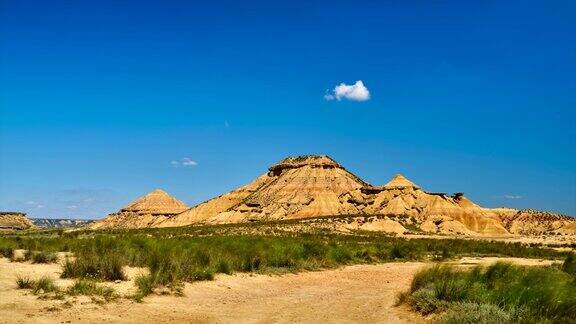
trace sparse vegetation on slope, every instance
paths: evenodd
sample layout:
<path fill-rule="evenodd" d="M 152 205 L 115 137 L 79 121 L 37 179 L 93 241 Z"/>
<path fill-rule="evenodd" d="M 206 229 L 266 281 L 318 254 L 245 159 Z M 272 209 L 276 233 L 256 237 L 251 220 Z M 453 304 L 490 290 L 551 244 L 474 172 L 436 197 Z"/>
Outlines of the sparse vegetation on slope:
<path fill-rule="evenodd" d="M 440 322 L 451 323 L 502 323 L 535 322 L 570 323 L 576 319 L 576 282 L 573 277 L 555 267 L 523 267 L 505 263 L 497 263 L 486 268 L 478 267 L 466 271 L 447 266 L 437 266 L 421 271 L 414 277 L 410 290 L 399 297 L 399 302 L 409 304 L 413 309 L 423 314 L 441 313 Z"/>

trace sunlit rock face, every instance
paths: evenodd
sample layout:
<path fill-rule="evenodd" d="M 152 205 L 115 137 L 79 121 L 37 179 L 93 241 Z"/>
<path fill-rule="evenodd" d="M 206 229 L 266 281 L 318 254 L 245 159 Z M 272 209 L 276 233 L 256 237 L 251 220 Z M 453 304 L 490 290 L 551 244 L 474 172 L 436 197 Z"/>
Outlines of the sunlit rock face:
<path fill-rule="evenodd" d="M 163 190 L 157 189 L 129 204 L 116 213 L 111 214 L 107 217 L 89 226 L 94 229 L 111 228 L 133 228 L 154 227 L 163 221 L 180 213 L 188 209 L 184 203 L 171 196 Z"/>
<path fill-rule="evenodd" d="M 31 228 L 35 225 L 27 218 L 25 213 L 17 212 L 0 212 L 0 230 L 22 230 Z"/>
<path fill-rule="evenodd" d="M 380 215 L 364 223 L 350 223 L 344 227 L 348 230 L 386 231 L 401 234 L 406 226 L 418 226 L 425 232 L 443 234 L 496 236 L 527 235 L 550 233 L 561 235 L 574 235 L 575 220 L 569 217 L 553 217 L 549 213 L 482 208 L 460 193 L 452 194 L 426 192 L 418 185 L 399 174 L 382 186 L 373 186 L 348 171 L 336 161 L 325 155 L 289 157 L 272 166 L 263 174 L 247 185 L 209 200 L 191 208 L 160 190 L 154 191 L 95 224 L 92 228 L 108 228 L 171 227 L 195 224 L 215 224 L 283 220 L 293 220 L 322 217 L 339 217 L 353 215 Z"/>

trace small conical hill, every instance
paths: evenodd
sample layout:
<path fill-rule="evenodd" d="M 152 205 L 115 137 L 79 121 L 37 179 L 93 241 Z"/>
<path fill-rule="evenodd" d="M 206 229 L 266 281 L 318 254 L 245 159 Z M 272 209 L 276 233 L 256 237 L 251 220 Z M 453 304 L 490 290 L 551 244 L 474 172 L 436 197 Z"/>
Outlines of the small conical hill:
<path fill-rule="evenodd" d="M 157 189 L 141 197 L 129 204 L 116 213 L 110 214 L 105 218 L 91 225 L 92 229 L 109 228 L 134 228 L 151 227 L 156 226 L 167 219 L 188 209 L 184 203 L 171 196 L 163 190 Z"/>
<path fill-rule="evenodd" d="M 171 196 L 161 189 L 157 189 L 140 198 L 121 209 L 124 212 L 132 212 L 146 214 L 176 214 L 184 211 L 189 208 L 182 202 Z"/>

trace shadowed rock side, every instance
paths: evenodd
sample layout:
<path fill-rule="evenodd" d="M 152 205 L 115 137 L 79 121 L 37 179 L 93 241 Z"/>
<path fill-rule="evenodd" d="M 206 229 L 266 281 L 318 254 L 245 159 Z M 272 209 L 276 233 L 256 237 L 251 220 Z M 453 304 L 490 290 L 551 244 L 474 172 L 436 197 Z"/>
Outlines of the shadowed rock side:
<path fill-rule="evenodd" d="M 167 193 L 159 189 L 155 190 L 140 198 L 123 208 L 117 213 L 111 214 L 107 217 L 91 225 L 90 228 L 96 229 L 109 228 L 131 228 L 156 227 L 160 223 L 165 220 L 188 209 L 184 203 L 174 198 Z"/>
<path fill-rule="evenodd" d="M 32 222 L 27 218 L 25 213 L 15 212 L 0 212 L 0 230 L 22 230 L 30 228 L 34 226 Z"/>
<path fill-rule="evenodd" d="M 538 235 L 543 233 L 576 234 L 576 221 L 568 217 L 553 217 L 546 213 L 519 211 L 511 209 L 492 209 L 482 208 L 468 199 L 461 192 L 453 195 L 427 192 L 400 174 L 383 186 L 372 186 L 348 171 L 328 156 L 301 156 L 288 158 L 269 168 L 268 172 L 247 185 L 188 209 L 181 203 L 163 192 L 150 194 L 96 224 L 93 228 L 112 227 L 134 228 L 139 227 L 171 227 L 195 224 L 214 224 L 313 218 L 324 216 L 367 215 L 380 215 L 367 222 L 354 221 L 342 226 L 343 230 L 359 230 L 393 232 L 401 234 L 406 231 L 405 226 L 415 226 L 426 232 L 448 234 L 497 236 L 518 234 L 525 235 Z"/>

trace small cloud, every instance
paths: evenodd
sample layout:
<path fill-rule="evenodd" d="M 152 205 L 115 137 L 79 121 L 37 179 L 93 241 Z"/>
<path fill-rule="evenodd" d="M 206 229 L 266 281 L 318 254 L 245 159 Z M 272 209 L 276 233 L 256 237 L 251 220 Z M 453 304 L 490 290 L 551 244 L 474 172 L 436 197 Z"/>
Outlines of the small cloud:
<path fill-rule="evenodd" d="M 188 158 L 183 158 L 181 164 L 184 166 L 196 166 L 198 163 L 197 162 L 192 160 Z"/>
<path fill-rule="evenodd" d="M 174 167 L 179 167 L 181 166 L 186 167 L 190 167 L 197 166 L 198 164 L 196 161 L 192 160 L 189 158 L 183 158 L 179 161 L 174 160 L 169 163 Z"/>
<path fill-rule="evenodd" d="M 504 198 L 509 199 L 520 199 L 523 197 L 519 195 L 504 195 Z"/>
<path fill-rule="evenodd" d="M 45 207 L 44 205 L 40 204 L 36 205 L 36 207 L 37 209 L 41 209 Z"/>
<path fill-rule="evenodd" d="M 65 207 L 68 209 L 76 209 L 79 207 L 76 205 L 69 205 Z"/>
<path fill-rule="evenodd" d="M 357 101 L 366 101 L 370 99 L 370 92 L 361 80 L 357 80 L 355 84 L 349 85 L 342 83 L 338 85 L 330 92 L 325 95 L 324 99 L 329 101 L 334 100 L 340 101 L 344 99 L 348 100 Z"/>

